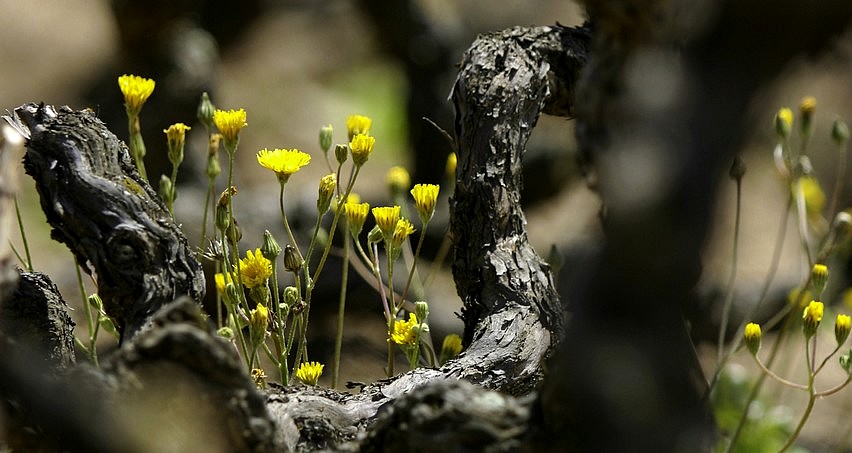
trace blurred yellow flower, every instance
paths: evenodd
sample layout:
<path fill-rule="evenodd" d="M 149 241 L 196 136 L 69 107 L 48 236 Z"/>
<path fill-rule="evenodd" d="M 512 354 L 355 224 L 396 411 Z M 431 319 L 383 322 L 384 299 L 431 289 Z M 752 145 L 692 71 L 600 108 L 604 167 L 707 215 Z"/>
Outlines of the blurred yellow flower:
<path fill-rule="evenodd" d="M 361 115 L 355 114 L 357 115 L 352 115 L 347 118 L 346 122 L 348 133 L 348 138 L 350 141 L 358 134 L 368 135 L 372 124 L 371 118 Z"/>
<path fill-rule="evenodd" d="M 804 196 L 806 210 L 809 218 L 819 217 L 826 205 L 826 196 L 819 183 L 816 179 L 810 176 L 802 176 L 797 181 L 795 187 L 797 191 L 801 191 Z"/>
<path fill-rule="evenodd" d="M 125 75 L 118 77 L 118 84 L 125 100 L 125 106 L 129 115 L 137 115 L 146 101 L 152 93 L 155 87 L 155 81 L 153 80 L 134 75 Z"/>
<path fill-rule="evenodd" d="M 791 109 L 786 107 L 782 107 L 784 108 L 779 109 L 775 117 L 775 126 L 776 132 L 780 137 L 787 138 L 789 137 L 792 128 L 793 120 L 793 113 Z"/>
<path fill-rule="evenodd" d="M 457 165 L 457 155 L 453 152 L 448 155 L 446 162 L 445 171 L 449 177 L 454 177 Z"/>
<path fill-rule="evenodd" d="M 409 172 L 403 167 L 399 166 L 395 166 L 390 168 L 386 174 L 385 180 L 391 194 L 394 195 L 408 190 L 411 182 Z"/>
<path fill-rule="evenodd" d="M 310 155 L 297 149 L 287 150 L 289 149 L 277 149 L 269 150 L 265 148 L 257 152 L 257 160 L 260 165 L 275 172 L 278 178 L 281 183 L 286 183 L 291 175 L 296 172 L 309 163 L 311 159 Z"/>

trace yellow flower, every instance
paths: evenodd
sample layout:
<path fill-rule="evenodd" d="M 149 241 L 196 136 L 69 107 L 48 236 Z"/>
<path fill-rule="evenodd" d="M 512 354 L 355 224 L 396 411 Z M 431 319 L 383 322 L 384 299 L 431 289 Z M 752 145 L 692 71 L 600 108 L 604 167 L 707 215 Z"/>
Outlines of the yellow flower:
<path fill-rule="evenodd" d="M 249 323 L 253 331 L 261 332 L 261 333 L 266 331 L 266 326 L 269 325 L 269 310 L 262 304 L 257 304 L 254 310 L 251 311 L 251 318 L 249 318 Z"/>
<path fill-rule="evenodd" d="M 228 276 L 227 282 L 225 273 L 216 273 L 214 276 L 215 285 L 218 292 L 223 295 L 225 294 L 225 288 L 227 283 L 235 283 L 236 280 L 234 274 L 232 273 Z"/>
<path fill-rule="evenodd" d="M 809 218 L 818 217 L 823 210 L 826 204 L 826 196 L 819 183 L 816 179 L 810 176 L 803 176 L 798 179 L 795 186 L 797 193 L 801 191 L 804 195 L 806 211 Z"/>
<path fill-rule="evenodd" d="M 461 337 L 457 334 L 449 334 L 444 338 L 440 355 L 440 363 L 443 364 L 448 360 L 456 357 L 460 354 L 462 347 L 462 342 Z"/>
<path fill-rule="evenodd" d="M 821 302 L 812 300 L 804 310 L 803 315 L 803 329 L 806 337 L 809 338 L 814 335 L 823 317 L 824 309 L 824 304 Z"/>
<path fill-rule="evenodd" d="M 446 162 L 445 171 L 449 177 L 454 177 L 457 165 L 457 155 L 453 152 L 448 155 Z"/>
<path fill-rule="evenodd" d="M 369 203 L 358 203 L 348 202 L 344 204 L 345 213 L 353 236 L 357 237 L 361 231 L 366 220 L 367 215 L 369 211 Z"/>
<path fill-rule="evenodd" d="M 815 110 L 817 105 L 817 101 L 815 97 L 811 96 L 806 96 L 801 100 L 799 108 L 800 108 L 800 112 L 803 116 L 808 115 L 812 115 Z"/>
<path fill-rule="evenodd" d="M 251 288 L 265 284 L 267 280 L 272 276 L 272 269 L 271 262 L 263 256 L 259 247 L 253 253 L 250 249 L 246 251 L 246 258 L 240 259 L 240 266 L 239 270 L 242 278 L 242 284 L 248 288 Z"/>
<path fill-rule="evenodd" d="M 314 386 L 316 385 L 323 371 L 324 365 L 317 362 L 303 362 L 297 370 L 296 369 L 295 375 L 301 382 L 307 385 Z"/>
<path fill-rule="evenodd" d="M 785 107 L 778 110 L 775 117 L 775 127 L 777 135 L 781 137 L 785 138 L 789 137 L 791 130 L 793 122 L 793 113 L 791 109 Z"/>
<path fill-rule="evenodd" d="M 370 131 L 372 121 L 369 117 L 355 114 L 357 115 L 352 115 L 347 118 L 346 122 L 348 133 L 348 137 L 350 141 L 358 134 L 368 135 Z"/>
<path fill-rule="evenodd" d="M 257 368 L 253 368 L 251 371 L 251 376 L 253 381 L 257 388 L 261 390 L 266 388 L 266 380 L 267 376 L 263 369 Z"/>
<path fill-rule="evenodd" d="M 186 132 L 192 128 L 182 123 L 175 123 L 167 129 L 163 131 L 167 136 L 169 158 L 173 165 L 179 165 L 183 160 L 183 154 L 185 143 L 185 138 Z"/>
<path fill-rule="evenodd" d="M 852 328 L 852 319 L 849 315 L 843 314 L 839 314 L 836 316 L 835 329 L 835 335 L 838 346 L 842 345 L 848 337 Z"/>
<path fill-rule="evenodd" d="M 350 142 L 350 147 L 354 164 L 358 167 L 362 166 L 369 158 L 373 150 L 375 143 L 375 139 L 374 137 L 362 134 L 356 134 Z"/>
<path fill-rule="evenodd" d="M 229 153 L 233 153 L 236 147 L 241 129 L 247 126 L 246 119 L 246 111 L 241 108 L 237 110 L 222 110 L 216 109 L 213 114 L 213 121 L 225 141 L 225 145 Z"/>
<path fill-rule="evenodd" d="M 411 222 L 404 218 L 400 218 L 397 223 L 394 229 L 392 240 L 392 247 L 399 247 L 407 239 L 409 235 L 415 232 L 415 229 Z"/>
<path fill-rule="evenodd" d="M 410 187 L 410 176 L 408 172 L 405 168 L 399 166 L 395 166 L 390 168 L 386 174 L 386 181 L 391 195 L 404 192 Z"/>
<path fill-rule="evenodd" d="M 421 221 L 425 224 L 429 222 L 433 216 L 439 192 L 439 186 L 432 184 L 417 184 L 412 188 L 411 193 L 414 199 L 416 208 L 420 217 Z"/>
<path fill-rule="evenodd" d="M 282 184 L 287 182 L 290 176 L 309 163 L 311 159 L 310 155 L 297 149 L 287 150 L 289 149 L 277 149 L 271 150 L 265 149 L 260 150 L 257 154 L 257 160 L 260 165 L 275 172 L 279 180 Z"/>
<path fill-rule="evenodd" d="M 391 335 L 391 339 L 395 344 L 402 345 L 412 345 L 416 343 L 417 339 L 417 331 L 413 328 L 419 324 L 416 315 L 413 313 L 409 313 L 409 320 L 407 321 L 398 320 L 394 322 L 393 332 Z"/>
<path fill-rule="evenodd" d="M 125 100 L 125 106 L 129 115 L 137 115 L 146 101 L 152 93 L 155 87 L 155 82 L 154 80 L 132 75 L 124 75 L 118 77 L 118 83 Z"/>
<path fill-rule="evenodd" d="M 753 355 L 757 353 L 760 347 L 761 343 L 761 338 L 762 334 L 760 325 L 755 323 L 750 323 L 745 326 L 744 335 L 744 340 L 746 345 L 749 350 Z"/>
<path fill-rule="evenodd" d="M 400 216 L 400 206 L 395 206 L 391 207 L 376 207 L 371 210 L 377 225 L 382 232 L 385 238 L 391 238 L 393 234 Z"/>

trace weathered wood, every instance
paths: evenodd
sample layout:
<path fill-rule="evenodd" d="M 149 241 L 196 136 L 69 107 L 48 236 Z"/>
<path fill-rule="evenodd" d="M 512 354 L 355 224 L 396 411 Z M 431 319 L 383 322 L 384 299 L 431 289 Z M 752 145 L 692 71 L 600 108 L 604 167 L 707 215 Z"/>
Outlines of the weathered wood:
<path fill-rule="evenodd" d="M 49 106 L 30 104 L 16 108 L 14 122 L 28 139 L 25 170 L 34 178 L 43 208 L 55 239 L 67 245 L 84 269 L 95 273 L 106 313 L 114 319 L 123 339 L 133 337 L 157 309 L 184 294 L 199 302 L 204 294 L 204 277 L 200 266 L 187 244 L 185 237 L 151 187 L 141 179 L 132 163 L 126 146 L 110 133 L 91 111 L 74 112 L 66 107 L 56 110 Z"/>

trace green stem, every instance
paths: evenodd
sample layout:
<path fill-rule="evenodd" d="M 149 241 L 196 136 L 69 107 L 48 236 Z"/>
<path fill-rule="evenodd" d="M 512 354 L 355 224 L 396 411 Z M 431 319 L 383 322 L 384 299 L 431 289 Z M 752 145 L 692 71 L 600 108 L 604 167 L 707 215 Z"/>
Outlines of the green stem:
<path fill-rule="evenodd" d="M 78 285 L 87 321 L 89 334 L 89 339 L 88 352 L 90 360 L 95 367 L 99 367 L 96 346 L 96 341 L 97 333 L 96 326 L 98 322 L 98 319 L 92 317 L 92 311 L 89 303 L 80 269 L 80 264 L 75 260 L 75 267 Z"/>
<path fill-rule="evenodd" d="M 785 444 L 778 452 L 782 453 L 788 450 L 794 443 L 807 421 L 813 409 L 815 403 L 816 397 L 813 386 L 814 374 L 809 372 L 809 385 L 808 383 L 809 399 L 806 408 L 794 432 Z"/>
<path fill-rule="evenodd" d="M 740 228 L 741 206 L 742 196 L 741 192 L 742 182 L 742 178 L 736 178 L 736 196 L 735 219 L 733 242 L 733 248 L 731 262 L 731 266 L 723 309 L 717 344 L 717 362 L 720 363 L 724 360 L 724 347 L 727 328 L 734 297 L 738 258 L 738 248 Z"/>
<path fill-rule="evenodd" d="M 426 232 L 428 227 L 428 223 L 424 223 L 422 230 L 420 234 L 417 247 L 415 253 L 413 257 L 412 264 L 402 294 L 401 301 L 405 301 L 407 297 L 410 285 L 413 279 L 418 261 L 424 241 L 426 236 Z"/>
<path fill-rule="evenodd" d="M 332 389 L 336 389 L 338 381 L 344 325 L 344 319 L 348 280 L 349 260 L 350 238 L 350 234 L 344 234 L 344 241 L 342 266 L 341 287 L 339 298 L 337 329 L 337 333 L 335 341 L 334 357 L 332 379 Z"/>

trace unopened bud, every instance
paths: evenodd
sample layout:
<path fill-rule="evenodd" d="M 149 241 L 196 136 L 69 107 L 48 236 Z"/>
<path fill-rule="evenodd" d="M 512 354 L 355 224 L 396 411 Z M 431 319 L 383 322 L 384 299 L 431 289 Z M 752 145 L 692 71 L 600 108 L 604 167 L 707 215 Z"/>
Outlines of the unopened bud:
<path fill-rule="evenodd" d="M 285 269 L 290 272 L 298 272 L 301 268 L 303 264 L 303 259 L 299 255 L 298 251 L 291 244 L 287 244 L 284 249 L 284 261 Z"/>
<path fill-rule="evenodd" d="M 213 117 L 215 111 L 215 107 L 212 103 L 207 92 L 202 92 L 201 99 L 197 111 L 197 116 L 200 122 L 209 130 L 213 129 L 214 126 Z"/>
<path fill-rule="evenodd" d="M 816 332 L 822 319 L 824 311 L 824 306 L 822 302 L 814 301 L 812 300 L 804 310 L 803 315 L 803 331 L 806 338 L 812 337 Z"/>
<path fill-rule="evenodd" d="M 847 125 L 843 121 L 838 118 L 834 120 L 832 127 L 832 138 L 837 144 L 842 146 L 848 141 L 849 137 L 849 129 Z"/>
<path fill-rule="evenodd" d="M 330 174 L 323 176 L 320 181 L 318 192 L 317 208 L 319 213 L 323 214 L 328 210 L 333 197 L 337 182 L 335 173 L 330 173 Z"/>
<path fill-rule="evenodd" d="M 333 129 L 331 124 L 320 127 L 319 136 L 319 141 L 320 147 L 324 153 L 328 152 L 331 146 L 333 138 Z"/>
<path fill-rule="evenodd" d="M 813 265 L 811 275 L 811 279 L 812 287 L 818 298 L 826 288 L 829 276 L 829 270 L 827 266 L 823 264 L 817 263 Z"/>
<path fill-rule="evenodd" d="M 755 323 L 750 323 L 745 326 L 744 335 L 744 341 L 747 347 L 751 353 L 753 355 L 757 354 L 761 344 L 761 340 L 762 334 L 760 325 Z"/>
<path fill-rule="evenodd" d="M 846 340 L 849 337 L 850 331 L 852 328 L 852 319 L 849 315 L 841 314 L 836 315 L 835 330 L 835 335 L 838 346 L 842 345 Z"/>
<path fill-rule="evenodd" d="M 335 147 L 335 157 L 338 163 L 342 165 L 348 159 L 349 149 L 347 145 L 343 144 L 337 144 Z"/>
<path fill-rule="evenodd" d="M 418 322 L 423 323 L 427 322 L 427 320 L 429 313 L 428 303 L 424 301 L 416 301 L 415 304 L 415 308 L 414 312 Z"/>
<path fill-rule="evenodd" d="M 262 245 L 261 250 L 262 255 L 268 260 L 273 261 L 279 256 L 282 250 L 278 243 L 269 231 L 265 229 L 263 236 L 263 241 Z"/>

